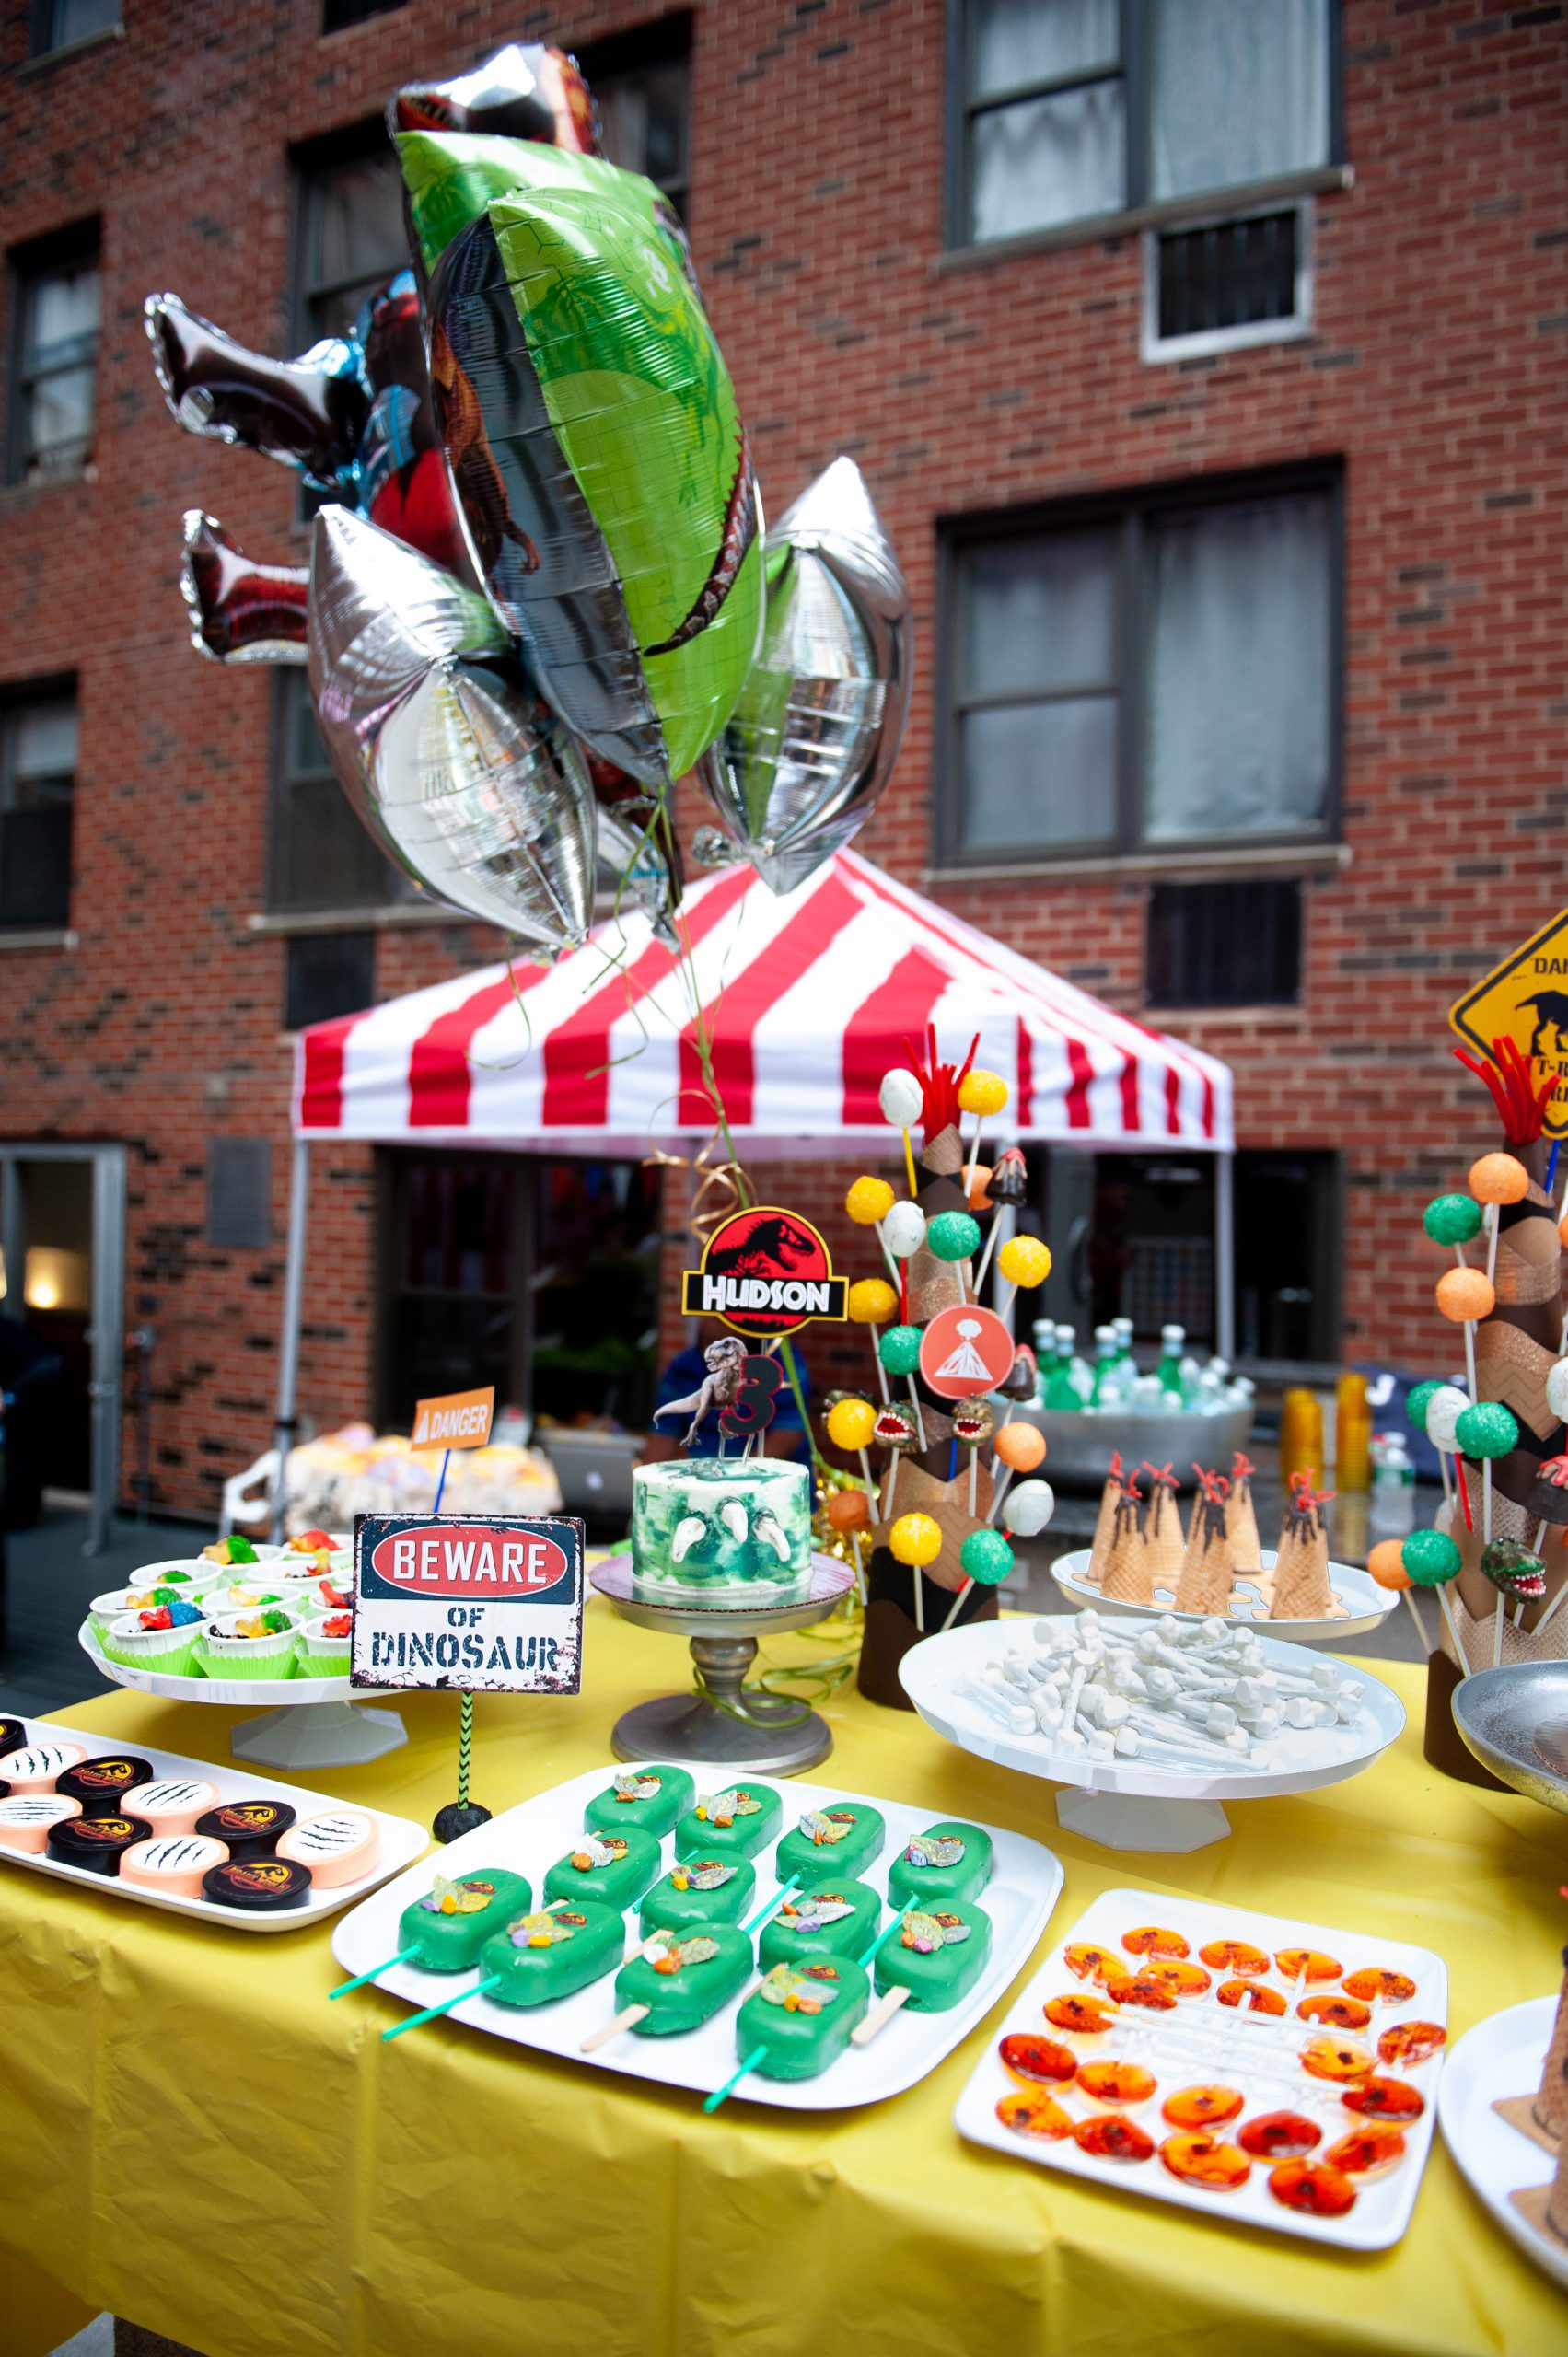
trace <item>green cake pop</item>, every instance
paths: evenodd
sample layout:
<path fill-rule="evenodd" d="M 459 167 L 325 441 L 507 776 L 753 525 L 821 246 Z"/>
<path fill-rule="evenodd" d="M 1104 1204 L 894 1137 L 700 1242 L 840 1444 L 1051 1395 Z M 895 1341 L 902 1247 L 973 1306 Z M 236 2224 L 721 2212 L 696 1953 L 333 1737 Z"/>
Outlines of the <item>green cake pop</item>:
<path fill-rule="evenodd" d="M 888 1373 L 900 1376 L 912 1376 L 918 1367 L 923 1337 L 922 1329 L 909 1325 L 895 1325 L 888 1328 L 879 1338 L 877 1344 L 878 1356 Z"/>
<path fill-rule="evenodd" d="M 728 1787 L 715 1794 L 700 1796 L 694 1807 L 677 1823 L 674 1847 L 679 1860 L 703 1856 L 751 1858 L 774 1839 L 783 1814 L 779 1794 L 764 1784 Z"/>
<path fill-rule="evenodd" d="M 658 1875 L 661 1861 L 659 1842 L 649 1833 L 632 1828 L 611 1835 L 587 1834 L 548 1870 L 543 1886 L 544 1899 L 564 1899 L 574 1904 L 587 1898 L 621 1911 L 634 1904 Z"/>
<path fill-rule="evenodd" d="M 956 1262 L 970 1258 L 981 1247 L 981 1230 L 977 1222 L 967 1212 L 947 1211 L 936 1214 L 928 1224 L 925 1239 L 926 1247 L 935 1257 L 946 1262 Z"/>
<path fill-rule="evenodd" d="M 782 1963 L 772 1968 L 741 2006 L 737 2017 L 737 2049 L 743 2061 L 764 2076 L 784 2080 L 798 2080 L 817 2075 L 845 2051 L 854 2028 L 866 2013 L 871 1991 L 865 1968 L 847 1956 L 832 1956 L 799 1968 Z"/>
<path fill-rule="evenodd" d="M 1468 1194 L 1454 1192 L 1438 1196 L 1430 1202 L 1422 1216 L 1424 1232 L 1432 1241 L 1446 1246 L 1460 1245 L 1472 1239 L 1481 1231 L 1482 1209 Z"/>
<path fill-rule="evenodd" d="M 875 1957 L 875 1975 L 879 1992 L 900 1987 L 909 1989 L 907 2003 L 918 2011 L 941 2012 L 958 2004 L 982 1973 L 991 1950 L 992 1928 L 989 1917 L 978 1907 L 965 1902 L 931 1910 L 909 1910 L 897 1933 L 881 1942 Z"/>
<path fill-rule="evenodd" d="M 1401 1564 L 1413 1585 L 1439 1588 L 1457 1576 L 1462 1566 L 1462 1557 L 1459 1548 L 1450 1536 L 1432 1528 L 1413 1533 L 1402 1542 Z"/>
<path fill-rule="evenodd" d="M 914 1837 L 889 1866 L 888 1875 L 889 1900 L 891 1907 L 921 1910 L 949 1907 L 976 1898 L 990 1880 L 993 1865 L 993 1846 L 989 1835 L 980 1827 L 962 1821 L 940 1821 Z"/>
<path fill-rule="evenodd" d="M 877 1892 L 864 1882 L 847 1876 L 834 1877 L 830 1874 L 812 1882 L 807 1889 L 789 1898 L 761 1931 L 758 1958 L 765 1970 L 782 1963 L 801 1968 L 827 1955 L 860 1958 L 875 1937 L 882 1915 L 882 1903 Z"/>
<path fill-rule="evenodd" d="M 523 2008 L 558 2001 L 600 1978 L 621 1961 L 625 1945 L 624 1923 L 617 1909 L 587 1898 L 575 1906 L 523 1914 L 485 1944 L 479 1958 L 483 1977 L 474 1993 L 491 1994 L 496 2002 Z"/>
<path fill-rule="evenodd" d="M 1404 1413 L 1412 1427 L 1423 1434 L 1426 1433 L 1426 1414 L 1431 1399 L 1442 1387 L 1438 1380 L 1429 1378 L 1413 1386 L 1407 1396 Z"/>
<path fill-rule="evenodd" d="M 737 1923 L 749 1908 L 757 1889 L 755 1869 L 745 1858 L 680 1860 L 645 1893 L 641 1904 L 640 1927 L 645 1936 L 657 1930 L 682 1932 L 718 1923 Z"/>
<path fill-rule="evenodd" d="M 624 1964 L 616 1980 L 615 1998 L 618 2019 L 626 2009 L 641 2009 L 639 2018 L 621 2023 L 642 2036 L 681 2035 L 698 2027 L 738 1991 L 752 1972 L 753 1956 L 750 1939 L 736 1926 L 720 1923 L 686 1934 L 667 1933 Z"/>
<path fill-rule="evenodd" d="M 878 1857 L 886 1841 L 886 1826 L 880 1813 L 865 1803 L 842 1800 L 830 1803 L 825 1809 L 806 1811 L 796 1829 L 779 1841 L 775 1864 L 779 1882 L 802 1885 L 827 1871 L 846 1875 L 857 1875 Z"/>
<path fill-rule="evenodd" d="M 616 1833 L 629 1825 L 659 1839 L 670 1832 L 679 1818 L 693 1803 L 696 1789 L 691 1775 L 685 1769 L 660 1764 L 639 1767 L 616 1774 L 610 1786 L 589 1801 L 583 1816 L 586 1830 Z"/>

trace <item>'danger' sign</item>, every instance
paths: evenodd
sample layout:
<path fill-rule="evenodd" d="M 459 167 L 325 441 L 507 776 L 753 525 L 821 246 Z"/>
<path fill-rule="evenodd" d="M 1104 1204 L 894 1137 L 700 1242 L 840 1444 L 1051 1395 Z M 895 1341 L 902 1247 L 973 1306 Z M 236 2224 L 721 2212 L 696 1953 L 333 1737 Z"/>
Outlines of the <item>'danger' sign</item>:
<path fill-rule="evenodd" d="M 477 1517 L 459 1520 L 412 1515 L 361 1515 L 355 1526 L 355 1599 L 351 1676 L 354 1686 L 574 1693 L 580 1688 L 584 1526 L 570 1518 Z"/>

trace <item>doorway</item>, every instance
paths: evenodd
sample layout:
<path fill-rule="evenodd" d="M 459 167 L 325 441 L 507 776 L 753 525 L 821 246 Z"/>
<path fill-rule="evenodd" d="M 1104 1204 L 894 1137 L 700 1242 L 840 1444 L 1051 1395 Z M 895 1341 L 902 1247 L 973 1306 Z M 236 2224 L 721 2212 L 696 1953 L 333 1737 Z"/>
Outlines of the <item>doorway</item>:
<path fill-rule="evenodd" d="M 5 1144 L 0 1148 L 0 1339 L 4 1346 L 10 1492 L 14 1513 L 29 1519 L 44 1486 L 85 1492 L 88 1501 L 87 1553 L 100 1552 L 110 1542 L 119 1488 L 123 1306 L 126 1149 L 120 1145 Z"/>

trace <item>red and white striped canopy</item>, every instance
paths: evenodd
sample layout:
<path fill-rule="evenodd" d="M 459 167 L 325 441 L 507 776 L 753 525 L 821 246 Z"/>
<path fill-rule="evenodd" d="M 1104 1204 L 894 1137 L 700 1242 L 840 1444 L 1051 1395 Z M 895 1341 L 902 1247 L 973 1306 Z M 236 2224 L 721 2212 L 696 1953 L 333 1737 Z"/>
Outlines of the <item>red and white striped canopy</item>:
<path fill-rule="evenodd" d="M 678 922 L 689 954 L 673 954 L 638 916 L 599 925 L 583 947 L 553 965 L 494 966 L 305 1031 L 298 1041 L 294 1128 L 300 1136 L 447 1140 L 575 1153 L 639 1152 L 659 1138 L 709 1134 L 714 1124 L 700 1071 L 697 1012 L 705 1009 L 715 1075 L 738 1148 L 820 1153 L 864 1137 L 888 1142 L 877 1098 L 880 1079 L 934 1024 L 943 1055 L 959 1061 L 979 1033 L 978 1062 L 1005 1077 L 1012 1097 L 998 1133 L 1099 1146 L 1232 1147 L 1232 1074 L 1220 1062 L 1113 1011 L 904 887 L 853 852 L 842 852 L 794 893 L 775 898 L 748 865 L 713 875 L 688 893 Z"/>

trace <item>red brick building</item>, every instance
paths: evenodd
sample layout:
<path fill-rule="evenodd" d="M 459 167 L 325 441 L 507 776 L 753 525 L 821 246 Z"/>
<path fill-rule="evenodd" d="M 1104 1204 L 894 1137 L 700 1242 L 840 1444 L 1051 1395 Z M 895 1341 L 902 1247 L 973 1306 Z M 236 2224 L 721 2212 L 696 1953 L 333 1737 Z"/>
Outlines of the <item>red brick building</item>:
<path fill-rule="evenodd" d="M 589 0 L 517 9 L 332 0 L 9 0 L 0 12 L 0 245 L 6 260 L 0 636 L 0 1222 L 11 1295 L 98 1392 L 101 1480 L 195 1511 L 267 1441 L 278 1331 L 291 1026 L 497 955 L 496 938 L 401 899 L 322 769 L 293 675 L 214 667 L 191 652 L 177 585 L 180 510 L 208 508 L 260 558 L 303 557 L 305 509 L 285 469 L 180 433 L 158 395 L 140 320 L 144 295 L 168 286 L 244 341 L 281 354 L 345 319 L 401 250 L 380 106 L 400 80 L 456 71 L 508 38 L 563 40 L 584 55 L 616 151 L 678 194 L 774 514 L 840 449 L 858 459 L 897 542 L 916 609 L 921 664 L 905 752 L 863 850 L 1071 979 L 1226 1058 L 1237 1070 L 1237 1284 L 1244 1353 L 1426 1359 L 1434 1342 L 1417 1208 L 1493 1132 L 1444 1038 L 1449 1000 L 1563 901 L 1565 346 L 1568 343 L 1568 44 L 1561 7 L 1461 0 Z M 397 1415 L 417 1382 L 487 1374 L 540 1409 L 645 1405 L 657 1210 L 633 1167 L 561 1174 L 517 1160 L 331 1152 L 319 1155 L 300 1398 L 314 1419 Z M 1167 1163 L 1084 1166 L 1040 1155 L 1041 1213 L 1059 1244 L 1085 1219 L 1098 1237 L 1076 1298 L 1059 1253 L 1058 1314 L 1207 1312 L 1206 1175 Z M 845 1174 L 816 1167 L 766 1185 L 830 1202 Z M 85 1481 L 86 1405 L 63 1466 Z"/>

